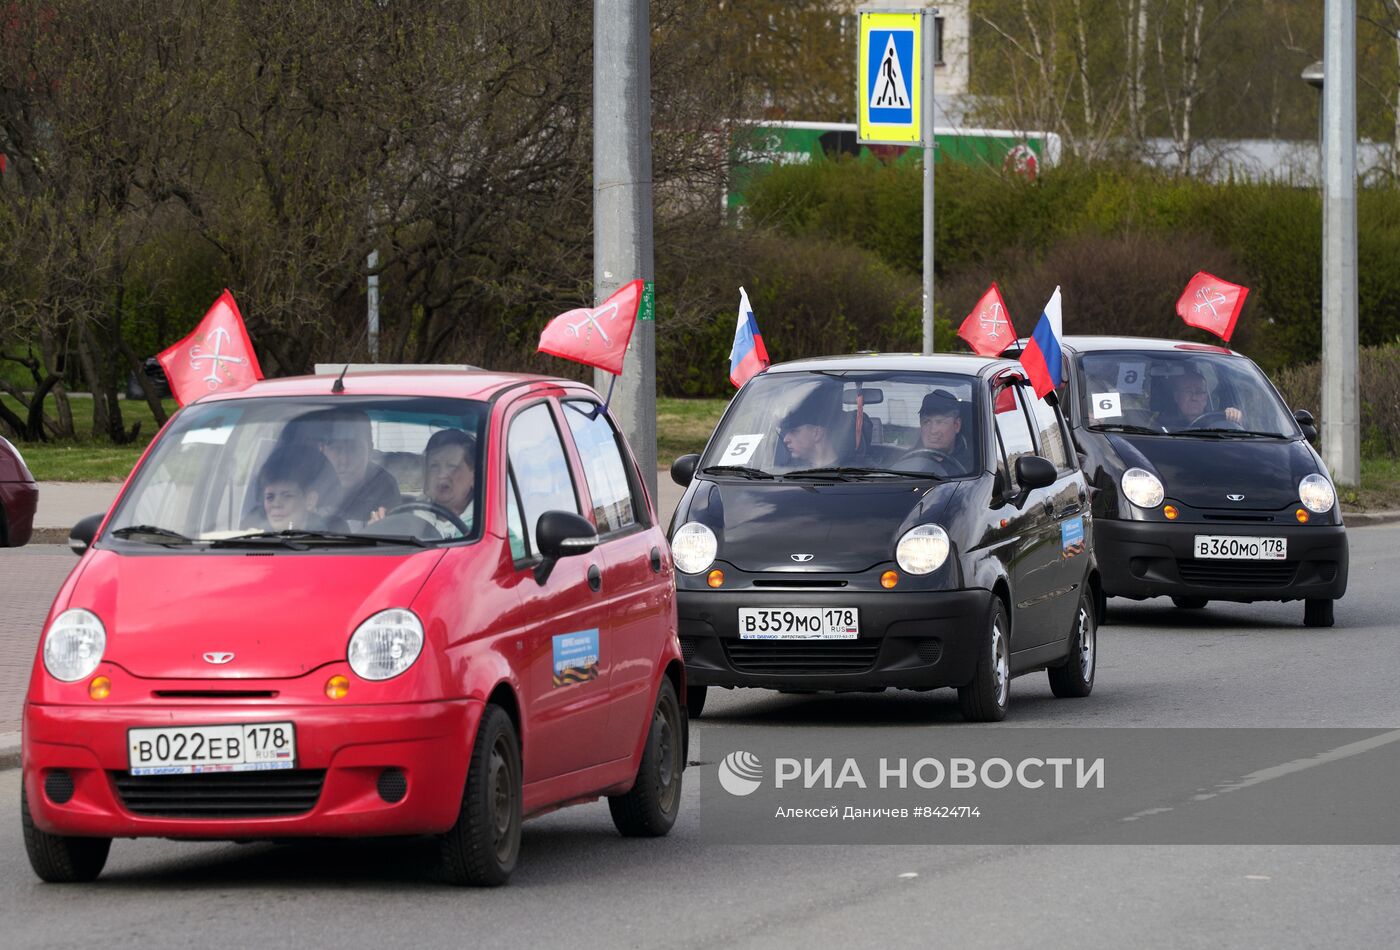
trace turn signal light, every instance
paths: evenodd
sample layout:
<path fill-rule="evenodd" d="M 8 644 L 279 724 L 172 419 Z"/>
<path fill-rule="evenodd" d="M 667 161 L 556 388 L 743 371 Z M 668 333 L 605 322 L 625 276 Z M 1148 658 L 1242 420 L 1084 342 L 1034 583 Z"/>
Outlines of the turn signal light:
<path fill-rule="evenodd" d="M 1299 523 L 1307 523 L 1309 519 L 1309 513 L 1305 508 L 1299 507 L 1295 512 L 1295 517 Z"/>
<path fill-rule="evenodd" d="M 349 686 L 349 682 L 348 678 L 342 675 L 334 675 L 325 683 L 325 694 L 329 699 L 338 700 L 345 698 L 348 694 Z"/>
<path fill-rule="evenodd" d="M 707 574 L 707 583 L 710 588 L 720 588 L 724 582 L 724 574 L 722 570 L 718 569 L 714 569 Z"/>
<path fill-rule="evenodd" d="M 880 582 L 885 589 L 892 589 L 898 584 L 898 573 L 893 570 L 888 570 L 881 575 Z"/>
<path fill-rule="evenodd" d="M 1172 505 L 1166 505 L 1163 510 L 1165 517 L 1170 520 L 1174 520 L 1178 517 L 1179 513 L 1178 509 Z"/>
<path fill-rule="evenodd" d="M 111 692 L 111 682 L 109 678 L 105 676 L 98 676 L 91 680 L 88 687 L 90 698 L 94 700 L 102 700 L 108 698 Z"/>

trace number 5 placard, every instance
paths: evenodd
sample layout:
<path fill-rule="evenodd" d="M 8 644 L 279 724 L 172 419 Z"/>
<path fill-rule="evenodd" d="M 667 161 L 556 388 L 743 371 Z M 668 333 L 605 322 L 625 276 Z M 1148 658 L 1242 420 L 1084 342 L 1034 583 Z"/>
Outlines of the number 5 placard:
<path fill-rule="evenodd" d="M 737 435 L 732 437 L 720 460 L 720 464 L 727 465 L 746 465 L 753 455 L 764 437 L 761 433 L 753 435 Z"/>

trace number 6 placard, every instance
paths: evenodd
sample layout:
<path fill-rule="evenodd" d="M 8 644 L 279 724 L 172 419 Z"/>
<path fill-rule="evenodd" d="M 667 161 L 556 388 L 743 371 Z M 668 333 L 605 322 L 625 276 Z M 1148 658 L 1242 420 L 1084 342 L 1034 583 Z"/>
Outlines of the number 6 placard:
<path fill-rule="evenodd" d="M 1116 418 L 1122 416 L 1120 398 L 1120 394 L 1116 392 L 1100 393 L 1092 394 L 1091 399 L 1093 416 L 1095 419 Z"/>

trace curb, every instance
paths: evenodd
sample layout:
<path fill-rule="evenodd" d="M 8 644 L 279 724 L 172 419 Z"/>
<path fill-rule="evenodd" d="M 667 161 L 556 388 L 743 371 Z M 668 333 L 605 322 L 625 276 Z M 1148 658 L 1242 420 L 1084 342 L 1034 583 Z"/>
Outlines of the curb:
<path fill-rule="evenodd" d="M 1376 512 L 1346 512 L 1343 516 L 1344 524 L 1348 527 L 1364 527 L 1390 524 L 1400 522 L 1400 510 Z"/>
<path fill-rule="evenodd" d="M 59 544 L 67 546 L 70 528 L 50 527 L 39 527 L 35 526 L 32 532 L 30 543 L 37 544 Z"/>
<path fill-rule="evenodd" d="M 19 767 L 21 756 L 20 733 L 0 733 L 0 771 L 11 769 Z"/>

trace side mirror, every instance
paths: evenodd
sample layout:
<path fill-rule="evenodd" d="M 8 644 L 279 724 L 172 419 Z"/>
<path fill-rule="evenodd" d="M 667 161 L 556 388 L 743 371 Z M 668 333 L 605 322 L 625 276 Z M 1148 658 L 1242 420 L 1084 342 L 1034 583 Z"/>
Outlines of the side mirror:
<path fill-rule="evenodd" d="M 1016 482 L 1025 490 L 1032 490 L 1047 487 L 1053 484 L 1057 478 L 1057 472 L 1053 463 L 1039 456 L 1031 455 L 1027 455 L 1019 457 L 1015 464 Z"/>
<path fill-rule="evenodd" d="M 577 513 L 553 510 L 542 513 L 536 525 L 535 537 L 536 545 L 544 560 L 535 568 L 535 578 L 539 584 L 545 583 L 558 558 L 587 553 L 598 545 L 599 539 L 594 526 Z"/>
<path fill-rule="evenodd" d="M 678 458 L 672 463 L 670 471 L 672 480 L 681 487 L 687 487 L 693 479 L 700 458 L 700 454 L 688 454 Z"/>
<path fill-rule="evenodd" d="M 1310 442 L 1316 442 L 1318 435 L 1318 431 L 1316 426 L 1314 417 L 1311 412 L 1305 409 L 1298 409 L 1294 411 L 1294 418 L 1296 422 L 1302 430 L 1304 437 Z"/>
<path fill-rule="evenodd" d="M 81 557 L 93 542 L 97 531 L 105 517 L 105 512 L 87 516 L 77 522 L 70 531 L 68 542 L 70 549 L 76 554 Z"/>

